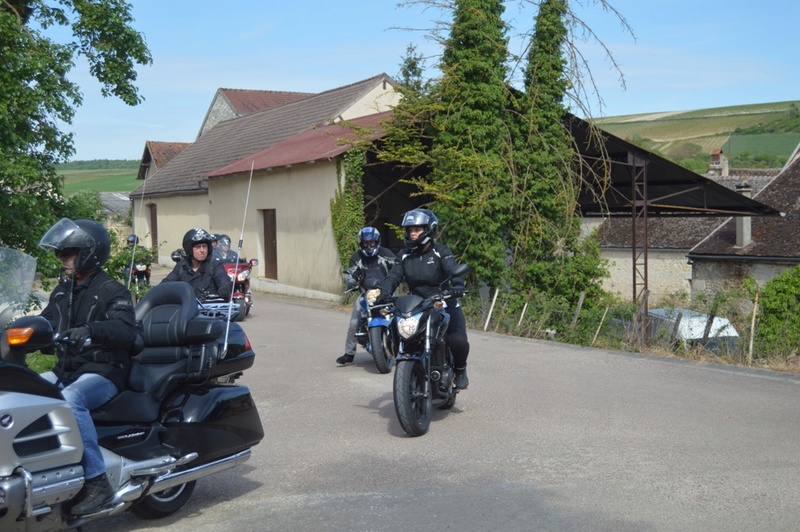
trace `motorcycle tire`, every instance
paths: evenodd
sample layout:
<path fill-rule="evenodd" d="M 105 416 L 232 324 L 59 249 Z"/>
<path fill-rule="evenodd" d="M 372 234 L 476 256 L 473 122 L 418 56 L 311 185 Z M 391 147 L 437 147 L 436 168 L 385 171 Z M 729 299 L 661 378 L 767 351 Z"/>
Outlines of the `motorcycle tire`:
<path fill-rule="evenodd" d="M 390 372 L 394 361 L 394 350 L 389 332 L 383 327 L 374 327 L 369 329 L 369 339 L 371 348 L 371 352 L 377 368 L 382 375 Z"/>
<path fill-rule="evenodd" d="M 396 413 L 401 426 L 408 435 L 414 437 L 423 435 L 428 431 L 432 413 L 432 399 L 430 394 L 425 394 L 427 375 L 421 364 L 415 361 L 403 361 L 396 366 L 394 377 L 394 401 Z"/>
<path fill-rule="evenodd" d="M 247 313 L 246 304 L 244 298 L 233 298 L 233 303 L 239 305 L 238 309 L 239 309 L 237 314 L 233 321 L 238 322 L 243 321 Z"/>
<path fill-rule="evenodd" d="M 148 495 L 130 509 L 138 516 L 148 519 L 159 519 L 170 515 L 181 509 L 188 500 L 195 488 L 196 481 L 191 481 L 181 485 Z"/>

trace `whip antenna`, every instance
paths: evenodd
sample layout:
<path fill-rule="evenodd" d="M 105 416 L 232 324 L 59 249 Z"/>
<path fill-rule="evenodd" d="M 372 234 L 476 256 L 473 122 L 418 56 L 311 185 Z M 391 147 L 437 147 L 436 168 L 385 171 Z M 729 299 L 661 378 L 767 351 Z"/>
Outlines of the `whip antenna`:
<path fill-rule="evenodd" d="M 243 236 L 249 203 L 249 200 L 254 168 L 254 161 L 251 161 L 251 165 L 244 210 L 243 215 L 240 234 L 238 242 L 236 267 L 234 270 L 234 278 L 232 282 L 232 287 L 229 302 L 228 317 L 226 323 L 226 329 L 223 353 L 227 352 L 230 325 L 230 318 L 232 310 L 234 288 L 239 272 L 239 261 L 241 257 L 243 242 Z M 239 312 L 243 311 L 241 308 Z"/>

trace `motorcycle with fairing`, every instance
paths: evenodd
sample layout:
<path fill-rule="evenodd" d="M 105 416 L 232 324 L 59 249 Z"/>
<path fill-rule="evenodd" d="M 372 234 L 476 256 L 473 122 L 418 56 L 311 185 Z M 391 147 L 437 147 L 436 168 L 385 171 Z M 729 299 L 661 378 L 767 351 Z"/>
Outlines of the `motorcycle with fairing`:
<path fill-rule="evenodd" d="M 393 388 L 395 410 L 402 429 L 411 436 L 420 436 L 428 432 L 433 408 L 447 410 L 454 406 L 458 391 L 454 384 L 454 363 L 453 356 L 447 344 L 447 331 L 450 319 L 445 309 L 448 301 L 455 301 L 446 287 L 452 278 L 464 276 L 469 270 L 468 265 L 458 265 L 441 285 L 439 294 L 426 298 L 413 294 L 391 298 L 392 326 L 398 342 Z"/>
<path fill-rule="evenodd" d="M 75 528 L 129 509 L 144 518 L 161 518 L 177 512 L 188 500 L 198 480 L 244 463 L 265 434 L 250 389 L 234 382 L 253 364 L 255 355 L 243 330 L 235 323 L 226 332 L 226 321 L 201 315 L 193 291 L 187 283 L 172 282 L 153 287 L 136 306 L 135 312 L 142 331 L 135 347 L 128 386 L 109 402 L 92 412 L 109 480 L 115 492 L 113 501 L 94 514 L 78 516 L 69 514 L 70 502 L 83 487 L 82 442 L 74 416 L 59 389 L 25 366 L 27 354 L 71 341 L 55 334 L 48 321 L 39 316 L 24 316 L 11 322 L 4 336 L 0 377 L 0 530 L 45 532 Z M 0 291 L 9 286 L 4 265 L 0 265 Z"/>

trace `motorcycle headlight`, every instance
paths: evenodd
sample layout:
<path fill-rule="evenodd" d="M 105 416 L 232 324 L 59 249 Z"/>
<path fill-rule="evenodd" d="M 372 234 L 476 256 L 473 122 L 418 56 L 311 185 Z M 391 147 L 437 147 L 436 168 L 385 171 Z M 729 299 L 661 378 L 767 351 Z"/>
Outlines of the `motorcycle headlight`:
<path fill-rule="evenodd" d="M 247 279 L 248 279 L 250 274 L 250 270 L 247 270 L 240 272 L 237 277 L 237 281 L 239 282 L 243 282 Z"/>
<path fill-rule="evenodd" d="M 401 337 L 405 339 L 408 339 L 416 333 L 419 323 L 419 316 L 415 315 L 415 316 L 400 319 L 398 322 L 398 331 Z"/>

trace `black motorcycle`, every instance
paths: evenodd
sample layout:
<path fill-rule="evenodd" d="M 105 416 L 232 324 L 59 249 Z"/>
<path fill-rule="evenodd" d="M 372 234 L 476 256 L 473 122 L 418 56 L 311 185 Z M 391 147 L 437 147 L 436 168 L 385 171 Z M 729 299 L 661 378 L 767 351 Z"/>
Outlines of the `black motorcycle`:
<path fill-rule="evenodd" d="M 233 382 L 253 364 L 255 355 L 242 328 L 232 323 L 227 334 L 225 321 L 201 315 L 191 286 L 184 282 L 172 282 L 153 287 L 136 306 L 136 317 L 142 329 L 127 388 L 99 409 L 92 412 L 111 485 L 115 491 L 113 502 L 94 514 L 77 517 L 68 513 L 69 502 L 80 490 L 85 480 L 80 462 L 84 450 L 74 416 L 57 388 L 23 365 L 26 354 L 69 339 L 58 338 L 45 318 L 30 315 L 14 321 L 7 331 L 10 347 L 0 366 L 0 530 L 62 531 L 130 509 L 145 518 L 160 518 L 178 511 L 188 500 L 198 479 L 229 469 L 248 460 L 252 448 L 265 436 L 254 400 L 248 388 Z"/>
<path fill-rule="evenodd" d="M 419 436 L 428 432 L 433 408 L 450 409 L 455 404 L 458 390 L 454 385 L 454 367 L 453 356 L 447 344 L 447 332 L 449 317 L 445 310 L 445 302 L 452 297 L 445 287 L 451 278 L 465 275 L 470 270 L 467 265 L 458 265 L 443 283 L 439 294 L 426 298 L 414 294 L 393 298 L 392 308 L 394 333 L 398 341 L 393 388 L 394 403 L 397 416 L 404 431 L 411 436 Z"/>

